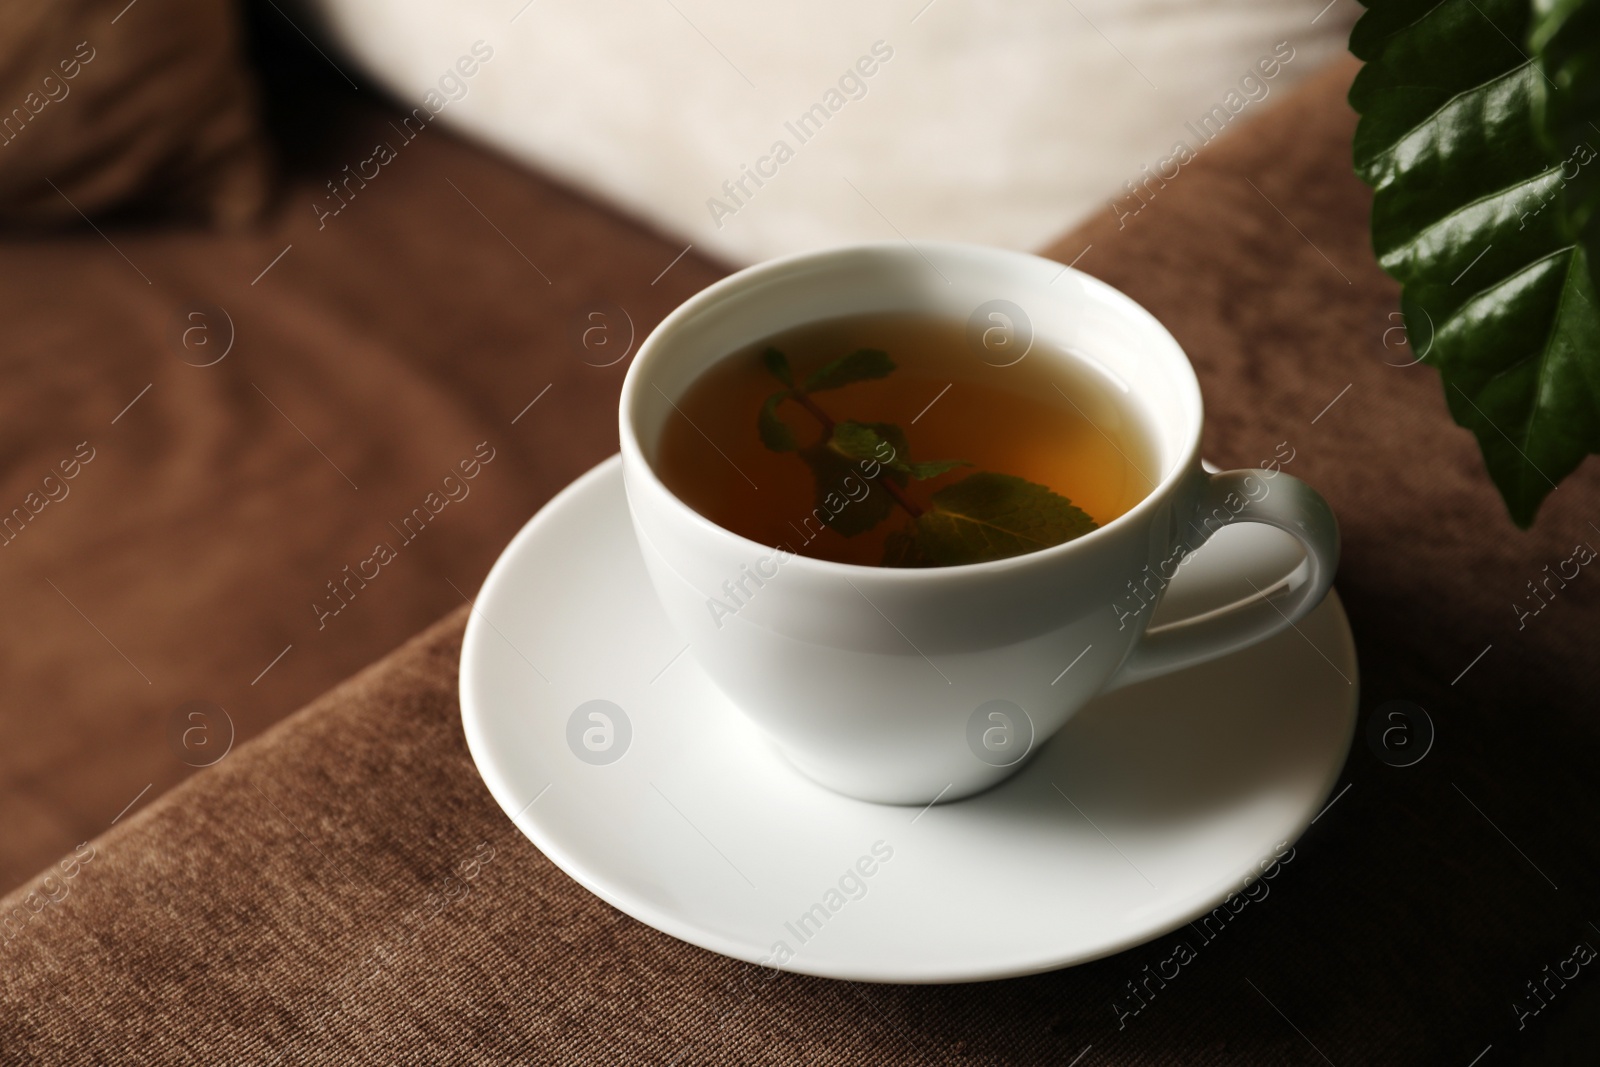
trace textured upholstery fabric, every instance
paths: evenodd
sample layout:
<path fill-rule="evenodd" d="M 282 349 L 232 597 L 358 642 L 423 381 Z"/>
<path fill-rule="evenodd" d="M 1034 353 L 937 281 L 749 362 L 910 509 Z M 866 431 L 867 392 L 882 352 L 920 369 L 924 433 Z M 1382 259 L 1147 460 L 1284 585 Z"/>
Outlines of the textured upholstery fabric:
<path fill-rule="evenodd" d="M 10 0 L 0 8 L 0 223 L 19 228 L 81 223 L 80 212 L 98 218 L 117 208 L 156 211 L 237 227 L 255 219 L 266 205 L 269 187 L 268 157 L 257 111 L 255 81 L 243 54 L 241 22 L 234 0 Z"/>
<path fill-rule="evenodd" d="M 690 252 L 663 274 L 683 248 L 434 127 L 402 143 L 386 111 L 361 106 L 322 85 L 286 121 L 285 143 L 296 146 L 281 200 L 258 232 L 108 227 L 96 232 L 0 242 L 0 601 L 0 892 L 97 833 L 149 784 L 143 805 L 213 756 L 173 746 L 172 719 L 191 700 L 221 705 L 241 743 L 415 634 L 472 593 L 505 543 L 542 501 L 616 448 L 615 400 L 626 364 L 575 346 L 573 326 L 604 300 L 632 316 L 637 336 L 723 271 Z M 496 456 L 340 614 L 321 623 L 313 605 L 337 605 L 326 583 L 340 581 L 429 498 L 448 500 L 442 478 L 486 441 Z M 328 199 L 327 184 L 387 139 L 400 154 L 320 229 L 311 205 Z M 222 743 L 228 722 L 216 713 L 183 723 L 192 740 Z"/>
<path fill-rule="evenodd" d="M 4 899 L 3 914 L 55 895 L 0 951 L 0 1048 L 8 1062 L 716 1064 L 1558 1064 L 1592 1059 L 1600 984 L 1589 971 L 1549 980 L 1580 942 L 1599 945 L 1594 827 L 1599 811 L 1593 627 L 1600 587 L 1584 574 L 1520 630 L 1511 606 L 1532 578 L 1598 532 L 1600 476 L 1588 466 L 1561 487 L 1530 534 L 1515 531 L 1492 493 L 1468 435 L 1450 425 L 1434 374 L 1385 341 L 1396 292 L 1373 264 L 1364 231 L 1369 196 L 1348 171 L 1350 66 L 1337 66 L 1250 130 L 1212 145 L 1134 217 L 1081 230 L 1052 250 L 1131 293 L 1167 323 L 1197 363 L 1208 400 L 1206 454 L 1223 465 L 1256 465 L 1290 442 L 1290 470 L 1324 491 L 1343 520 L 1346 556 L 1338 583 L 1361 649 L 1364 722 L 1387 700 L 1410 699 L 1430 711 L 1438 737 L 1413 767 L 1386 766 L 1359 736 L 1339 792 L 1261 898 L 1129 1013 L 1129 985 L 1163 970 L 1184 930 L 1112 958 L 1048 975 L 972 986 L 886 988 L 770 974 L 676 942 L 599 903 L 522 839 L 487 795 L 464 748 L 454 691 L 464 607 L 225 760 L 123 819 L 81 853 Z M 605 424 L 609 394 L 574 392 L 548 419 L 518 492 L 533 504 L 602 452 L 609 428 L 573 443 L 554 428 Z M 437 284 L 472 285 L 481 308 L 526 290 L 444 248 Z M 405 273 L 414 238 L 398 228 L 370 246 L 391 276 Z M 492 217 L 546 193 L 509 181 L 479 201 Z M 284 271 L 272 306 L 314 309 L 305 275 Z M 474 417 L 503 424 L 527 390 L 488 398 Z M 443 347 L 422 313 L 391 309 L 406 329 Z M 315 457 L 304 465 L 308 504 L 329 485 Z M 298 269 L 337 289 L 340 273 L 307 255 Z"/>

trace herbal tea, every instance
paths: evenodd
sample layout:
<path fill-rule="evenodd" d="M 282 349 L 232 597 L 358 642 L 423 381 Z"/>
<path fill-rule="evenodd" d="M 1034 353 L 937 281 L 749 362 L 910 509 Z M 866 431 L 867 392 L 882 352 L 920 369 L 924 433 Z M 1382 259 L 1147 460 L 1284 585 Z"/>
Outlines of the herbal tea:
<path fill-rule="evenodd" d="M 1008 366 L 993 366 L 969 345 L 965 323 L 906 313 L 879 313 L 820 321 L 784 332 L 728 355 L 700 375 L 677 401 L 659 439 L 654 467 L 666 485 L 693 509 L 720 526 L 755 541 L 807 556 L 861 565 L 944 566 L 1006 558 L 1068 541 L 1121 516 L 1150 492 L 1161 472 L 1139 411 L 1112 380 L 1080 359 L 1036 342 L 1024 358 Z"/>

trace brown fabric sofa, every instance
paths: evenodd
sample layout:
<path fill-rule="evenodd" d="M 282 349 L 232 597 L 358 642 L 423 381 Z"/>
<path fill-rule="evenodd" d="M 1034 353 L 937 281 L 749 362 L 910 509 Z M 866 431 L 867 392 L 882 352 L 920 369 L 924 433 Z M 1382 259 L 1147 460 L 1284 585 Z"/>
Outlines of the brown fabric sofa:
<path fill-rule="evenodd" d="M 97 450 L 65 498 L 5 550 L 12 601 L 0 624 L 9 689 L 0 748 L 27 751 L 28 709 L 74 722 L 20 771 L 45 797 L 87 797 L 68 819 L 23 818 L 11 865 L 65 855 L 0 902 L 14 924 L 0 950 L 0 1058 L 6 1062 L 776 1064 L 1464 1064 L 1593 1062 L 1600 983 L 1589 974 L 1531 989 L 1583 942 L 1599 946 L 1595 702 L 1597 585 L 1575 582 L 1544 618 L 1520 631 L 1509 605 L 1543 566 L 1600 533 L 1600 476 L 1589 466 L 1561 487 L 1532 533 L 1515 532 L 1488 484 L 1468 435 L 1449 424 L 1435 374 L 1395 347 L 1395 289 L 1374 266 L 1366 238 L 1367 191 L 1350 174 L 1346 63 L 1205 152 L 1135 217 L 1096 219 L 1049 250 L 1130 293 L 1166 322 L 1196 361 L 1209 402 L 1205 453 L 1223 466 L 1254 466 L 1289 441 L 1293 472 L 1324 491 L 1343 522 L 1346 555 L 1338 583 L 1360 646 L 1364 715 L 1393 698 L 1425 706 L 1438 736 L 1421 763 L 1395 769 L 1358 738 L 1337 800 L 1296 846 L 1295 859 L 1207 955 L 1121 1023 L 1112 1007 L 1181 934 L 1069 971 L 970 987 L 867 986 L 766 973 L 677 942 L 615 911 L 578 887 L 517 834 L 480 783 L 461 739 L 455 684 L 464 605 L 513 528 L 571 478 L 615 449 L 612 407 L 624 366 L 590 367 L 568 337 L 573 317 L 600 299 L 628 308 L 639 334 L 720 270 L 692 254 L 655 279 L 681 248 L 435 129 L 324 230 L 303 203 L 387 119 L 380 110 L 350 110 L 303 161 L 268 231 L 246 239 L 161 231 L 111 235 L 149 286 L 97 235 L 0 247 L 10 364 L 44 384 L 3 423 L 8 451 L 43 470 L 87 438 Z M 455 461 L 486 440 L 497 452 L 468 499 L 443 511 L 387 588 L 376 585 L 319 629 L 313 598 Z M 172 707 L 197 696 L 225 706 L 241 739 L 220 761 L 152 801 L 187 770 L 175 753 L 97 731 L 100 706 L 137 701 L 140 737 L 168 730 Z M 228 309 L 236 348 L 208 369 L 177 359 L 166 331 L 196 300 Z M 252 741 L 269 720 L 445 613 L 443 620 Z M 444 890 L 468 861 L 477 864 L 465 895 Z"/>
<path fill-rule="evenodd" d="M 158 797 L 208 757 L 173 746 L 173 721 L 192 700 L 221 705 L 241 742 L 403 641 L 471 595 L 506 541 L 541 502 L 616 447 L 613 408 L 626 362 L 607 367 L 570 341 L 586 308 L 608 301 L 630 314 L 639 337 L 680 301 L 725 272 L 692 252 L 656 279 L 684 248 L 433 126 L 424 130 L 340 214 L 318 227 L 327 182 L 393 132 L 393 109 L 350 88 L 305 45 L 270 51 L 264 70 L 287 175 L 272 215 L 260 230 L 231 236 L 163 223 L 0 240 L 0 515 L 25 508 L 0 537 L 0 781 L 0 890 L 6 890 L 100 831 L 146 786 Z M 485 440 L 497 455 L 463 501 L 449 503 L 350 608 L 320 624 L 315 609 L 339 580 Z M 59 475 L 81 444 L 89 457 L 72 480 Z M 300 41 L 275 12 L 266 29 Z"/>

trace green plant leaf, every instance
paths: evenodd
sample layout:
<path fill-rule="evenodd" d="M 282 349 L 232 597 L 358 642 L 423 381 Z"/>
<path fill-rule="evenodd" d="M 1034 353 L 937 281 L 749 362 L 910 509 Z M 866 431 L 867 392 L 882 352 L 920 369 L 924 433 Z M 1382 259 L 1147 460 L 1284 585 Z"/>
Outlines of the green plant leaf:
<path fill-rule="evenodd" d="M 888 469 L 881 470 L 878 479 L 868 479 L 859 467 L 859 461 L 841 453 L 831 446 L 831 442 L 800 449 L 799 454 L 811 470 L 814 480 L 813 518 L 846 537 L 852 537 L 876 527 L 895 507 L 893 499 L 880 483 L 881 479 L 897 475 Z"/>
<path fill-rule="evenodd" d="M 1097 528 L 1095 521 L 1066 498 L 1043 486 L 1015 476 L 979 471 L 932 494 L 932 506 L 914 520 L 914 534 L 899 530 L 886 541 L 884 565 L 956 565 L 1002 559 L 1064 543 Z"/>
<path fill-rule="evenodd" d="M 859 423 L 851 421 L 836 425 L 830 444 L 838 452 L 854 459 L 875 461 L 897 472 L 922 480 L 933 477 L 960 466 L 971 466 L 966 461 L 950 460 L 913 462 L 908 459 L 909 449 L 904 431 L 896 425 L 889 423 Z"/>
<path fill-rule="evenodd" d="M 835 425 L 829 445 L 840 454 L 855 460 L 870 460 L 899 469 L 907 449 L 904 434 L 896 425 L 887 423 L 861 423 L 853 421 L 844 421 Z"/>
<path fill-rule="evenodd" d="M 804 383 L 804 392 L 813 392 L 834 389 L 859 381 L 885 377 L 895 369 L 895 365 L 885 351 L 873 349 L 859 349 L 827 364 L 810 375 Z"/>
<path fill-rule="evenodd" d="M 912 521 L 901 528 L 890 532 L 885 539 L 882 565 L 886 567 L 897 567 L 904 568 L 933 566 L 932 562 L 922 555 L 918 548 L 917 529 L 916 522 Z"/>
<path fill-rule="evenodd" d="M 770 395 L 763 404 L 758 419 L 758 431 L 763 444 L 770 450 L 778 452 L 791 451 L 797 449 L 797 442 L 791 429 L 777 413 L 777 406 L 789 396 L 789 391 L 783 390 Z"/>
<path fill-rule="evenodd" d="M 846 421 L 836 424 L 828 440 L 819 447 L 805 450 L 801 455 L 812 469 L 816 485 L 814 507 L 819 508 L 826 524 L 845 536 L 854 536 L 872 528 L 888 516 L 895 506 L 892 496 L 878 483 L 884 478 L 903 486 L 906 476 L 884 457 L 904 455 L 906 445 L 903 433 L 893 424 Z M 867 478 L 865 464 L 878 464 L 876 478 Z M 841 509 L 840 499 L 847 501 Z"/>
<path fill-rule="evenodd" d="M 785 354 L 774 347 L 770 346 L 763 352 L 763 362 L 768 371 L 788 388 L 792 389 L 794 385 L 792 373 Z"/>
<path fill-rule="evenodd" d="M 1535 83 L 1534 110 L 1547 149 L 1562 159 L 1562 207 L 1569 223 L 1586 250 L 1592 280 L 1600 290 L 1600 166 L 1593 165 L 1600 142 L 1600 3 L 1595 0 L 1533 0 L 1534 16 L 1529 42 L 1546 76 Z"/>
<path fill-rule="evenodd" d="M 1350 103 L 1361 116 L 1354 147 L 1356 171 L 1375 190 L 1371 234 L 1380 265 L 1401 283 L 1406 334 L 1421 359 L 1439 369 L 1452 417 L 1474 434 L 1514 522 L 1529 526 L 1546 494 L 1600 444 L 1600 318 L 1591 261 L 1595 247 L 1584 248 L 1565 192 L 1578 122 L 1559 108 L 1538 108 L 1547 59 L 1526 51 L 1533 19 L 1528 0 L 1373 0 L 1351 36 L 1351 50 L 1368 61 L 1350 90 Z M 1565 70 L 1593 73 L 1600 35 L 1578 42 L 1555 30 L 1549 40 L 1572 45 Z M 1595 5 L 1599 0 L 1538 0 L 1548 9 Z M 1552 140 L 1541 133 L 1542 120 L 1560 124 Z"/>
<path fill-rule="evenodd" d="M 907 472 L 920 481 L 935 477 L 956 468 L 972 465 L 966 461 L 950 460 L 940 460 L 942 461 L 910 462 L 906 464 Z"/>
<path fill-rule="evenodd" d="M 1365 62 L 1372 62 L 1381 56 L 1383 44 L 1396 32 L 1416 22 L 1437 5 L 1438 0 L 1378 0 L 1364 5 L 1369 9 L 1352 28 L 1349 44 L 1350 52 Z"/>

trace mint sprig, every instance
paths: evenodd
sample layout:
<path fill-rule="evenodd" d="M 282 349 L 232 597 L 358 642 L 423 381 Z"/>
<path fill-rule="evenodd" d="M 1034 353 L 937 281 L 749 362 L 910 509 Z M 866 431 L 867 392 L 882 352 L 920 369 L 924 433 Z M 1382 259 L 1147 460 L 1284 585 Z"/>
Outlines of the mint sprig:
<path fill-rule="evenodd" d="M 798 386 L 785 354 L 771 346 L 761 354 L 765 369 L 785 387 L 767 396 L 759 412 L 757 430 L 763 445 L 773 452 L 796 452 L 812 471 L 815 486 L 814 511 L 831 528 L 848 538 L 875 528 L 898 507 L 907 517 L 906 524 L 886 537 L 883 566 L 947 566 L 1001 559 L 1063 543 L 1098 527 L 1093 518 L 1047 487 L 1008 474 L 978 471 L 934 491 L 924 507 L 905 492 L 909 482 L 934 478 L 971 463 L 961 460 L 913 461 L 905 430 L 893 423 L 835 421 L 809 394 L 888 376 L 896 367 L 885 351 L 861 348 L 824 365 Z M 823 430 L 817 442 L 804 446 L 778 412 L 787 400 L 804 408 Z"/>
<path fill-rule="evenodd" d="M 859 349 L 829 363 L 807 377 L 803 388 L 808 393 L 836 389 L 855 382 L 885 377 L 896 368 L 885 351 L 873 349 Z"/>
<path fill-rule="evenodd" d="M 837 450 L 856 459 L 881 459 L 885 452 L 885 444 L 894 458 L 884 463 L 892 469 L 918 480 L 926 480 L 960 466 L 971 466 L 966 461 L 952 460 L 913 462 L 903 458 L 910 454 L 904 432 L 895 424 L 843 422 L 836 426 L 831 444 Z"/>
<path fill-rule="evenodd" d="M 932 506 L 915 519 L 908 530 L 896 531 L 885 553 L 899 566 L 955 565 L 1001 559 L 1051 547 L 1096 529 L 1096 521 L 1065 498 L 1046 487 L 1015 476 L 981 471 L 932 493 Z"/>

